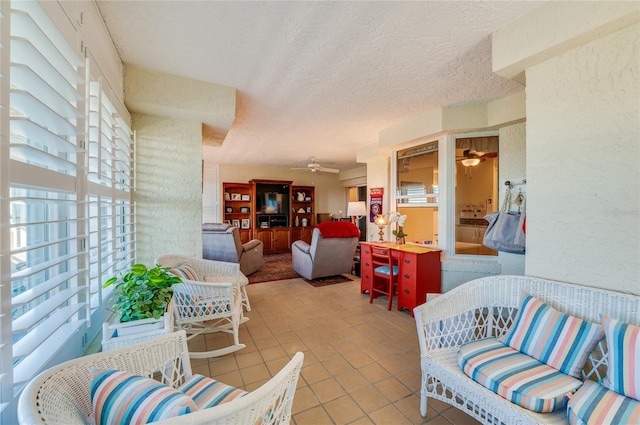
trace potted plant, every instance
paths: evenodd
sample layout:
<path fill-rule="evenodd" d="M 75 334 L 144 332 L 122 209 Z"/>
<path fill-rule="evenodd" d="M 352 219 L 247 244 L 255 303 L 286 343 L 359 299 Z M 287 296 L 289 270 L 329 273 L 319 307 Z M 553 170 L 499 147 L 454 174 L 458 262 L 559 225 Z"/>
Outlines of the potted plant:
<path fill-rule="evenodd" d="M 103 286 L 107 287 L 114 285 L 116 289 L 116 299 L 113 307 L 118 316 L 115 325 L 103 324 L 103 338 L 102 342 L 103 350 L 111 349 L 128 345 L 142 341 L 170 331 L 171 324 L 169 314 L 165 314 L 173 294 L 172 285 L 183 282 L 180 278 L 170 273 L 170 268 L 157 265 L 151 268 L 143 264 L 134 264 L 131 269 L 107 280 Z"/>

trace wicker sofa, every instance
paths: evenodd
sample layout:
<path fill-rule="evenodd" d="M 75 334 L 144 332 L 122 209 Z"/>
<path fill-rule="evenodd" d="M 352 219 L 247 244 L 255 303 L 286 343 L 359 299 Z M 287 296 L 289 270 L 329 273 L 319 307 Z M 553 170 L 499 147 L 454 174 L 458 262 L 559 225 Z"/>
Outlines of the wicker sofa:
<path fill-rule="evenodd" d="M 456 407 L 485 424 L 545 424 L 568 424 L 566 408 L 550 413 L 537 413 L 514 404 L 477 383 L 462 372 L 456 357 L 460 346 L 471 341 L 500 336 L 506 333 L 513 322 L 520 304 L 522 293 L 526 292 L 559 311 L 598 324 L 603 314 L 628 324 L 640 325 L 640 297 L 600 289 L 523 276 L 491 276 L 466 283 L 414 309 L 421 353 L 422 382 L 421 387 L 421 415 L 426 416 L 428 397 L 443 401 Z M 607 368 L 606 343 L 603 339 L 590 354 L 582 373 L 582 378 L 598 382 L 605 376 Z"/>

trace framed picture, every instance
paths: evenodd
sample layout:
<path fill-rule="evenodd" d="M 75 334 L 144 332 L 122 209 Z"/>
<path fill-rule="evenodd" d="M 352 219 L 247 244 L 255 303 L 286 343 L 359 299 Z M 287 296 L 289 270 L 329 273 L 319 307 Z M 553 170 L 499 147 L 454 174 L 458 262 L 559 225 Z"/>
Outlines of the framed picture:
<path fill-rule="evenodd" d="M 307 214 L 308 213 L 311 213 L 312 211 L 312 209 L 309 205 L 306 209 Z"/>
<path fill-rule="evenodd" d="M 238 219 L 234 219 L 233 221 L 232 219 L 232 226 L 236 227 L 240 227 L 240 221 Z"/>
<path fill-rule="evenodd" d="M 231 200 L 241 200 L 241 195 L 237 193 L 232 193 L 231 196 Z"/>
<path fill-rule="evenodd" d="M 226 193 L 225 191 L 224 196 L 225 201 L 229 201 L 231 198 L 230 194 L 227 191 Z"/>
<path fill-rule="evenodd" d="M 233 207 L 225 207 L 225 212 L 228 213 L 233 213 Z"/>
<path fill-rule="evenodd" d="M 242 219 L 241 226 L 242 229 L 249 229 L 251 227 L 250 223 L 250 219 Z"/>
<path fill-rule="evenodd" d="M 246 214 L 250 212 L 250 208 L 248 207 L 241 207 L 240 210 L 241 213 L 245 213 Z"/>
<path fill-rule="evenodd" d="M 241 194 L 241 200 L 244 201 L 250 201 L 251 197 L 251 196 L 247 194 L 243 194 L 242 196 Z"/>

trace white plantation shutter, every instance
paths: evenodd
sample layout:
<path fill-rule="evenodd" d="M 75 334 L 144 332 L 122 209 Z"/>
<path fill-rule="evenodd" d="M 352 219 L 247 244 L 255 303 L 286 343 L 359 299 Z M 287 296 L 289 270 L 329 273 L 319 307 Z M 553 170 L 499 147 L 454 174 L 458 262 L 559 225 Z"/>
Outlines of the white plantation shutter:
<path fill-rule="evenodd" d="M 18 396 L 25 384 L 42 370 L 59 362 L 82 354 L 89 342 L 88 335 L 95 335 L 105 318 L 105 299 L 110 294 L 101 287 L 105 280 L 135 261 L 135 208 L 131 202 L 134 134 L 104 94 L 99 78 L 92 78 L 87 61 L 75 52 L 36 1 L 1 1 L 0 94 L 0 277 L 0 423 L 15 423 Z"/>

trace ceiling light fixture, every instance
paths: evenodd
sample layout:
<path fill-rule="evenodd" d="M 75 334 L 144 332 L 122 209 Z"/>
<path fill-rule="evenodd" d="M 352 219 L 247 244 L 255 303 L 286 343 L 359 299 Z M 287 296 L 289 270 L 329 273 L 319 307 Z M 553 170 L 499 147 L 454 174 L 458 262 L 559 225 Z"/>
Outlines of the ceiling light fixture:
<path fill-rule="evenodd" d="M 479 164 L 480 163 L 480 159 L 478 158 L 466 158 L 461 160 L 462 165 L 467 167 L 471 166 L 475 166 Z"/>

